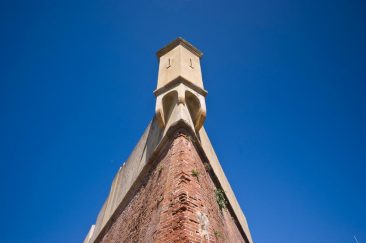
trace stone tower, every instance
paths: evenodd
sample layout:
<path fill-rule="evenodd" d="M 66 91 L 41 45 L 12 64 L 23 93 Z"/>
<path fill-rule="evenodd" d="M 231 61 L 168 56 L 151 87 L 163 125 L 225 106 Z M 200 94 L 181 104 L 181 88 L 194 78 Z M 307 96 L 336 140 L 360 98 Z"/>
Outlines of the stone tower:
<path fill-rule="evenodd" d="M 119 169 L 112 183 L 109 195 L 98 215 L 95 225 L 92 225 L 83 243 L 100 242 L 232 242 L 252 242 L 246 219 L 239 205 L 229 184 L 203 126 L 206 115 L 205 97 L 207 93 L 203 85 L 200 62 L 202 53 L 183 38 L 178 38 L 156 53 L 159 60 L 159 71 L 157 88 L 154 92 L 156 99 L 155 115 L 128 159 Z"/>

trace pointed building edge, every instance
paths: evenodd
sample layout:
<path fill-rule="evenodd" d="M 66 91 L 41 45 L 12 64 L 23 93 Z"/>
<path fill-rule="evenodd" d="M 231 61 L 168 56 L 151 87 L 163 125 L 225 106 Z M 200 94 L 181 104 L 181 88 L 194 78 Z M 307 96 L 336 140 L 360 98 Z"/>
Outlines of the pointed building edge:
<path fill-rule="evenodd" d="M 115 177 L 112 184 L 109 195 L 102 208 L 97 218 L 96 224 L 92 226 L 83 243 L 99 242 L 100 238 L 111 226 L 111 225 L 118 216 L 118 212 L 127 206 L 144 180 L 150 167 L 159 156 L 164 147 L 174 139 L 173 135 L 179 129 L 184 129 L 190 136 L 201 158 L 211 166 L 212 170 L 211 176 L 217 188 L 222 188 L 225 193 L 226 198 L 228 202 L 228 209 L 239 224 L 238 228 L 242 231 L 243 237 L 249 243 L 253 242 L 251 236 L 247 221 L 242 211 L 222 168 L 215 152 L 203 126 L 197 136 L 193 129 L 182 121 L 179 122 L 170 127 L 169 131 L 164 132 L 159 126 L 155 117 L 149 124 L 141 138 L 126 162 L 120 168 Z"/>

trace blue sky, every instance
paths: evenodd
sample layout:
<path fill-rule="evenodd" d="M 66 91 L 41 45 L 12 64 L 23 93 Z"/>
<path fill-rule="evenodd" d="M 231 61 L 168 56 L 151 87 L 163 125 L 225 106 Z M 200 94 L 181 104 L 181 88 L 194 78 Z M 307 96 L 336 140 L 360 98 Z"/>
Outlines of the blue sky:
<path fill-rule="evenodd" d="M 204 85 L 208 91 L 206 128 L 228 178 L 247 217 L 254 241 L 276 243 L 310 242 L 353 243 L 355 234 L 360 243 L 366 243 L 366 94 L 366 18 L 364 1 L 342 0 L 217 1 L 213 0 L 87 1 L 18 1 L 0 2 L 0 174 L 2 190 L 0 204 L 2 242 L 81 242 L 97 215 L 108 193 L 111 182 L 119 166 L 126 160 L 154 113 L 155 100 L 152 92 L 156 86 L 158 65 L 155 52 L 178 36 L 184 37 L 204 52 L 202 62 Z"/>

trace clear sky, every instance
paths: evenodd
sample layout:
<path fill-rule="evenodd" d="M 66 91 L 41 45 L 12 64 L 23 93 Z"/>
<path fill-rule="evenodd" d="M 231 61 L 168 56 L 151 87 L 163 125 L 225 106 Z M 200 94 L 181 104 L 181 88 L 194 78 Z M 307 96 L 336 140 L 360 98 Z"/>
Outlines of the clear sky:
<path fill-rule="evenodd" d="M 155 52 L 178 36 L 182 36 L 204 52 L 202 63 L 204 84 L 209 93 L 207 97 L 207 119 L 205 125 L 223 167 L 247 219 L 255 242 L 283 243 L 306 242 L 353 243 L 355 234 L 360 243 L 366 243 L 366 8 L 365 1 L 343 0 L 278 0 L 237 1 L 191 0 L 170 1 L 166 0 L 132 1 L 111 0 L 95 1 L 64 0 L 60 1 L 47 0 L 39 1 L 3 0 L 0 4 L 0 174 L 1 181 L 0 212 L 1 242 L 52 243 L 81 242 L 106 198 L 113 178 L 119 167 L 127 158 L 154 114 L 155 99 L 152 93 L 156 86 L 158 65 Z"/>

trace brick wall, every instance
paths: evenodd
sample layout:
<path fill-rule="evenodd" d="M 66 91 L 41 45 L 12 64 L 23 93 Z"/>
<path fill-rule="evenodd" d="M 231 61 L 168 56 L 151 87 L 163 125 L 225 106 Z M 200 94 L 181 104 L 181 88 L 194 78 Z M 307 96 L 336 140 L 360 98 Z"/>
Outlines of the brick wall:
<path fill-rule="evenodd" d="M 146 177 L 143 183 L 127 206 L 119 211 L 115 220 L 99 239 L 99 242 L 221 242 L 245 242 L 228 209 L 220 209 L 216 200 L 215 193 L 216 188 L 208 172 L 210 167 L 202 161 L 189 137 L 181 131 L 176 133 L 173 140 L 163 152 L 160 157 Z"/>

